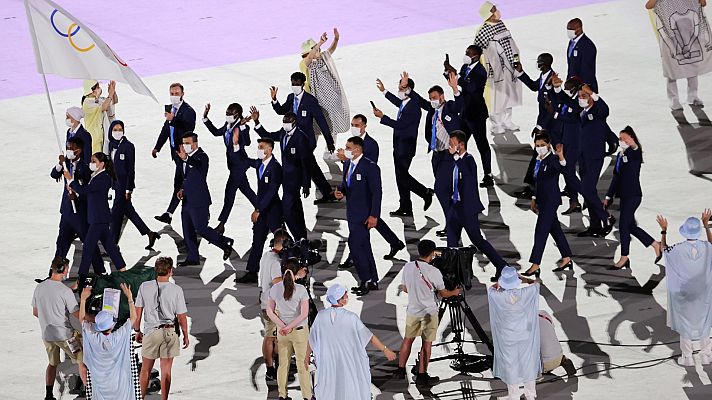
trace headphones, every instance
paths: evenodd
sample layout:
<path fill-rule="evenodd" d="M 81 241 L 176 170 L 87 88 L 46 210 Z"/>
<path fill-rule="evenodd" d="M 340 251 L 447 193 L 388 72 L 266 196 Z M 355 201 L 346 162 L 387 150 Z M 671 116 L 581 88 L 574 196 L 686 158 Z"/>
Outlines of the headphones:
<path fill-rule="evenodd" d="M 59 274 L 63 274 L 65 272 L 66 268 L 69 263 L 69 260 L 66 258 L 62 258 L 61 261 L 61 265 L 55 269 L 55 272 Z"/>

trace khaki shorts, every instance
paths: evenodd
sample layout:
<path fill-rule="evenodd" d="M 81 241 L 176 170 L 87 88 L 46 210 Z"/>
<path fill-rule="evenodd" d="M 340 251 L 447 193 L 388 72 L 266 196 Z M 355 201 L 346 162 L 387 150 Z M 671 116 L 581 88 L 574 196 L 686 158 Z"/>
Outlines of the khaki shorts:
<path fill-rule="evenodd" d="M 438 326 L 438 316 L 434 314 L 432 315 L 426 315 L 422 317 L 407 315 L 406 319 L 405 338 L 414 338 L 421 337 L 425 341 L 432 342 L 436 339 Z"/>
<path fill-rule="evenodd" d="M 142 357 L 154 360 L 161 358 L 174 358 L 180 355 L 180 343 L 179 336 L 175 333 L 175 328 L 171 327 L 172 328 L 158 328 L 143 337 L 142 344 Z"/>
<path fill-rule="evenodd" d="M 64 352 L 71 360 L 73 364 L 81 364 L 83 361 L 83 353 L 81 349 L 76 353 L 72 353 L 67 345 L 66 341 L 52 341 L 50 342 L 44 341 L 45 348 L 48 356 L 48 361 L 51 366 L 57 366 L 61 363 L 60 354 L 60 350 Z M 75 336 L 81 344 L 81 334 L 76 331 Z"/>
<path fill-rule="evenodd" d="M 543 372 L 548 372 L 552 371 L 561 365 L 561 364 L 563 357 L 563 353 L 562 355 L 557 357 L 552 360 L 543 363 Z"/>
<path fill-rule="evenodd" d="M 266 310 L 262 310 L 261 313 L 262 322 L 264 326 L 265 330 L 265 337 L 274 338 L 277 336 L 277 327 L 276 325 L 269 317 Z"/>

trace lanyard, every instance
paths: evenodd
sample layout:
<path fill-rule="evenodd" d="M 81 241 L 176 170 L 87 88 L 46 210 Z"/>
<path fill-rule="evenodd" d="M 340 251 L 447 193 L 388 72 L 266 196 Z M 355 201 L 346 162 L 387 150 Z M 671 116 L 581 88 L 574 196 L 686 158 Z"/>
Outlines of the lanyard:
<path fill-rule="evenodd" d="M 416 259 L 415 264 L 417 269 L 419 273 L 421 278 L 432 292 L 433 289 L 433 287 L 432 285 L 424 276 L 420 268 L 417 260 Z"/>

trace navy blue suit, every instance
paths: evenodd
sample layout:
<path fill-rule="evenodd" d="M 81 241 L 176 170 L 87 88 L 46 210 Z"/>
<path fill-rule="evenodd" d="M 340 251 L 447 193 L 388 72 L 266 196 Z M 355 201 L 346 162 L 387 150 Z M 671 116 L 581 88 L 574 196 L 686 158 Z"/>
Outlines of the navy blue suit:
<path fill-rule="evenodd" d="M 637 238 L 645 247 L 649 246 L 655 241 L 650 235 L 637 225 L 635 218 L 635 212 L 640 205 L 642 200 L 642 192 L 640 184 L 640 172 L 642 161 L 643 163 L 641 148 L 634 149 L 631 147 L 618 154 L 615 165 L 613 179 L 606 195 L 607 198 L 611 199 L 616 196 L 620 198 L 620 212 L 619 225 L 621 248 L 621 256 L 629 256 L 630 240 L 631 235 Z"/>
<path fill-rule="evenodd" d="M 224 204 L 218 219 L 222 223 L 226 222 L 230 214 L 235 201 L 236 193 L 238 188 L 243 194 L 254 207 L 256 195 L 250 186 L 246 176 L 246 171 L 249 167 L 250 162 L 245 150 L 251 143 L 249 132 L 249 127 L 246 125 L 239 125 L 239 121 L 229 127 L 227 123 L 219 129 L 214 126 L 212 122 L 208 119 L 204 124 L 213 135 L 221 137 L 226 149 L 226 156 L 229 173 L 229 177 L 225 187 L 224 198 Z M 235 133 L 236 127 L 239 135 L 237 149 L 233 144 L 233 140 Z"/>
<path fill-rule="evenodd" d="M 175 113 L 172 121 L 165 121 L 163 125 L 154 148 L 160 151 L 164 144 L 168 141 L 172 160 L 175 162 L 174 189 L 167 212 L 172 213 L 176 211 L 179 201 L 176 195 L 182 185 L 182 181 L 183 177 L 182 172 L 182 160 L 178 157 L 176 153 L 182 143 L 182 136 L 187 132 L 193 132 L 195 128 L 196 114 L 193 108 L 188 103 L 183 102 Z"/>
<path fill-rule="evenodd" d="M 282 189 L 283 193 L 282 208 L 285 222 L 295 239 L 307 238 L 307 234 L 302 201 L 300 197 L 300 188 L 309 189 L 311 185 L 310 170 L 310 156 L 312 152 L 309 140 L 305 133 L 297 126 L 289 135 L 283 129 L 273 132 L 268 132 L 262 125 L 254 130 L 263 138 L 270 138 L 275 141 L 275 146 L 280 148 L 282 164 Z"/>
<path fill-rule="evenodd" d="M 460 240 L 463 227 L 471 241 L 478 249 L 484 253 L 496 268 L 496 275 L 499 276 L 500 272 L 506 263 L 493 247 L 482 235 L 478 215 L 485 209 L 480 200 L 477 179 L 477 167 L 473 156 L 466 152 L 457 160 L 448 153 L 452 167 L 448 175 L 439 178 L 448 180 L 441 185 L 449 188 L 448 199 L 450 203 L 448 209 L 446 226 L 448 247 L 460 247 Z"/>
<path fill-rule="evenodd" d="M 381 118 L 380 123 L 393 128 L 393 155 L 397 187 L 399 194 L 399 210 L 412 211 L 411 191 L 422 198 L 427 196 L 427 188 L 421 183 L 410 175 L 409 168 L 416 153 L 418 133 L 422 112 L 419 102 L 411 100 L 406 102 L 389 92 L 385 92 L 385 97 L 399 109 L 395 120 L 385 115 Z"/>
<path fill-rule="evenodd" d="M 601 200 L 598 194 L 597 186 L 604 160 L 606 145 L 606 134 L 610 129 L 605 121 L 610 113 L 607 105 L 600 97 L 590 109 L 581 112 L 581 151 L 579 161 L 580 188 L 575 188 L 584 198 L 590 210 L 591 227 L 597 227 L 608 218 L 608 214 L 603 207 Z"/>
<path fill-rule="evenodd" d="M 92 153 L 92 140 L 91 136 L 87 130 L 80 124 L 76 132 L 72 134 L 70 129 L 67 130 L 66 138 L 67 140 L 75 136 L 83 141 L 82 150 L 82 155 L 81 157 L 82 161 L 88 165 L 91 161 Z"/>
<path fill-rule="evenodd" d="M 350 253 L 355 265 L 361 284 L 368 282 L 378 282 L 378 275 L 370 241 L 370 233 L 366 224 L 368 217 L 374 217 L 380 220 L 382 192 L 380 169 L 377 164 L 362 155 L 353 168 L 351 159 L 345 162 L 343 171 L 343 178 L 339 189 L 347 199 L 347 218 L 349 230 L 348 242 Z"/>
<path fill-rule="evenodd" d="M 473 136 L 482 161 L 483 171 L 485 175 L 491 174 L 491 152 L 490 145 L 487 138 L 486 123 L 488 116 L 488 110 L 484 98 L 484 90 L 487 79 L 487 71 L 481 63 L 477 62 L 470 65 L 463 65 L 460 70 L 458 84 L 461 88 L 463 93 L 464 101 L 462 113 L 463 129 L 469 137 Z"/>
<path fill-rule="evenodd" d="M 294 112 L 297 116 L 297 125 L 302 129 L 309 139 L 312 152 L 316 147 L 317 140 L 314 131 L 314 122 L 317 123 L 328 146 L 333 148 L 334 142 L 331 132 L 321 107 L 315 97 L 306 91 L 302 91 L 301 98 L 295 112 L 295 95 L 292 93 L 288 95 L 284 104 L 280 104 L 277 100 L 272 102 L 272 107 L 278 115 L 284 115 L 290 111 Z M 327 196 L 331 193 L 332 189 L 320 168 L 313 153 L 310 158 L 310 170 L 311 178 L 323 196 Z"/>
<path fill-rule="evenodd" d="M 538 209 L 538 213 L 534 236 L 534 243 L 529 261 L 534 264 L 540 264 L 549 234 L 553 238 L 560 252 L 562 258 L 571 257 L 572 253 L 564 234 L 557 216 L 557 209 L 562 204 L 559 183 L 559 177 L 563 168 L 556 154 L 551 153 L 542 160 L 537 159 L 537 164 L 535 168 L 535 199 Z"/>
<path fill-rule="evenodd" d="M 261 172 L 260 170 L 263 165 L 263 160 L 253 160 L 252 168 L 255 168 L 258 180 L 258 187 L 256 205 L 256 210 L 259 211 L 259 215 L 253 227 L 253 240 L 247 264 L 247 271 L 257 273 L 261 265 L 259 265 L 264 248 L 265 242 L 269 233 L 273 232 L 282 226 L 283 219 L 281 202 L 278 191 L 283 181 L 283 171 L 282 167 L 273 155 L 266 166 Z"/>
<path fill-rule="evenodd" d="M 62 199 L 60 207 L 60 216 L 59 230 L 56 242 L 56 249 L 55 256 L 66 257 L 75 238 L 79 238 L 84 243 L 88 229 L 86 196 L 77 196 L 72 205 L 69 192 L 65 183 L 63 189 Z M 86 184 L 92 176 L 88 166 L 81 158 L 74 163 L 65 158 L 64 168 L 69 170 L 80 185 Z M 95 249 L 92 259 L 92 263 L 95 273 L 99 274 L 105 272 L 103 262 L 98 248 Z M 57 181 L 63 180 L 63 170 L 58 171 L 54 166 L 50 172 L 50 176 Z"/>
<path fill-rule="evenodd" d="M 110 234 L 110 228 L 111 216 L 108 204 L 108 192 L 112 185 L 112 179 L 106 171 L 101 171 L 90 178 L 89 182 L 81 186 L 77 180 L 73 180 L 70 184 L 71 189 L 81 196 L 86 196 L 87 210 L 87 220 L 89 225 L 84 243 L 80 268 L 78 273 L 80 277 L 86 276 L 90 265 L 97 249 L 98 242 L 101 241 L 104 248 L 117 269 L 125 268 L 126 264 L 115 242 Z"/>
<path fill-rule="evenodd" d="M 581 129 L 581 119 L 580 115 L 583 110 L 578 103 L 578 94 L 573 97 L 563 89 L 559 92 L 554 94 L 556 100 L 555 105 L 554 121 L 552 125 L 552 137 L 558 138 L 563 145 L 565 157 L 567 164 L 562 171 L 566 184 L 566 190 L 571 204 L 578 203 L 578 191 L 579 183 L 576 174 L 576 167 L 580 155 Z"/>
<path fill-rule="evenodd" d="M 150 230 L 135 210 L 131 201 L 126 199 L 126 193 L 134 190 L 135 186 L 135 146 L 125 136 L 119 141 L 111 139 L 109 146 L 116 175 L 116 179 L 113 185 L 115 191 L 111 213 L 111 222 L 110 231 L 114 242 L 118 244 L 122 225 L 124 217 L 127 217 L 137 228 L 141 235 L 145 235 L 151 232 Z"/>
<path fill-rule="evenodd" d="M 570 40 L 567 47 L 567 60 L 568 66 L 567 79 L 577 75 L 583 82 L 588 84 L 594 92 L 598 92 L 596 73 L 596 60 L 597 50 L 595 45 L 586 34 L 583 33 L 572 49 L 571 45 L 574 40 Z"/>
<path fill-rule="evenodd" d="M 536 125 L 550 132 L 552 127 L 553 115 L 547 108 L 547 103 L 555 101 L 555 93 L 553 88 L 548 81 L 551 76 L 556 73 L 552 70 L 550 70 L 545 82 L 542 82 L 542 73 L 537 80 L 532 80 L 525 71 L 517 78 L 533 92 L 537 92 L 538 113 Z"/>
<path fill-rule="evenodd" d="M 211 200 L 207 182 L 207 175 L 209 167 L 209 156 L 199 147 L 181 163 L 180 171 L 182 178 L 182 184 L 181 188 L 183 196 L 181 213 L 183 233 L 188 252 L 186 261 L 196 263 L 200 262 L 197 237 L 196 233 L 214 245 L 222 249 L 229 245 L 230 240 L 208 226 L 209 220 L 209 208 Z"/>

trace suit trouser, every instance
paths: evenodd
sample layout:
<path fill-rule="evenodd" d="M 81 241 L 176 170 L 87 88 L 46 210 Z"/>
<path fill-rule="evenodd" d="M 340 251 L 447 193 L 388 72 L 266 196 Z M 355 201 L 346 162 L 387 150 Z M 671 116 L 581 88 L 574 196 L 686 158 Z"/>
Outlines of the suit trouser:
<path fill-rule="evenodd" d="M 572 252 L 559 222 L 557 212 L 559 203 L 547 204 L 538 205 L 538 215 L 534 235 L 534 243 L 529 261 L 533 264 L 540 264 L 549 234 L 553 238 L 558 248 L 562 258 L 568 257 L 572 257 Z"/>
<path fill-rule="evenodd" d="M 378 275 L 370 241 L 370 232 L 366 225 L 364 220 L 353 221 L 352 217 L 348 219 L 349 235 L 348 242 L 350 254 L 354 262 L 359 279 L 362 284 L 369 281 L 374 282 L 378 282 Z"/>
<path fill-rule="evenodd" d="M 687 78 L 687 102 L 692 103 L 693 101 L 698 99 L 698 76 Z M 679 96 L 678 89 L 677 80 L 667 79 L 667 95 L 669 99 L 673 102 L 679 102 Z"/>
<path fill-rule="evenodd" d="M 176 210 L 180 202 L 176 194 L 181 190 L 183 184 L 182 165 L 183 164 L 181 160 L 175 157 L 173 160 L 175 164 L 174 185 L 173 192 L 167 211 L 167 212 L 173 214 Z"/>
<path fill-rule="evenodd" d="M 412 192 L 422 198 L 427 197 L 427 188 L 410 174 L 409 170 L 413 157 L 411 156 L 400 156 L 394 152 L 393 155 L 395 171 L 396 182 L 399 194 L 399 209 L 408 211 L 412 211 L 412 203 L 410 193 Z"/>
<path fill-rule="evenodd" d="M 227 245 L 226 238 L 213 229 L 208 226 L 209 218 L 209 207 L 187 207 L 184 203 L 181 213 L 184 241 L 185 240 L 188 252 L 186 261 L 196 262 L 200 262 L 200 256 L 198 250 L 197 234 L 215 246 L 222 249 Z"/>
<path fill-rule="evenodd" d="M 97 223 L 90 224 L 86 236 L 79 271 L 79 276 L 86 276 L 95 254 L 98 249 L 98 242 L 101 242 L 104 248 L 117 269 L 125 268 L 126 264 L 116 244 L 110 234 L 110 223 Z M 95 273 L 102 273 L 106 271 L 98 272 L 95 268 Z"/>
<path fill-rule="evenodd" d="M 266 240 L 269 233 L 273 232 L 282 226 L 283 219 L 282 212 L 282 204 L 276 203 L 269 207 L 265 211 L 261 211 L 253 227 L 253 239 L 249 257 L 247 263 L 247 271 L 257 273 L 260 268 L 260 262 Z"/>
<path fill-rule="evenodd" d="M 523 182 L 526 184 L 533 186 L 535 185 L 534 172 L 536 161 L 538 154 L 536 151 L 533 151 L 527 170 L 525 174 Z"/>
<path fill-rule="evenodd" d="M 443 152 L 437 152 L 432 155 L 431 163 L 435 180 L 434 185 L 434 191 L 447 220 L 448 211 L 450 204 L 450 184 L 452 177 L 451 175 L 452 171 L 443 167 L 443 162 L 439 159 L 445 156 L 440 154 Z M 442 150 L 445 152 L 448 150 Z"/>
<path fill-rule="evenodd" d="M 382 218 L 378 218 L 376 223 L 375 229 L 383 238 L 388 243 L 392 246 L 396 245 L 401 241 L 388 225 Z"/>
<path fill-rule="evenodd" d="M 640 205 L 642 200 L 642 196 L 635 196 L 637 197 L 625 198 L 621 198 L 620 205 L 619 234 L 620 232 L 621 254 L 623 256 L 628 256 L 630 247 L 631 235 L 637 238 L 645 247 L 649 247 L 655 241 L 648 233 L 638 226 L 635 220 L 635 212 Z"/>
<path fill-rule="evenodd" d="M 491 150 L 487 135 L 486 125 L 487 117 L 477 120 L 473 120 L 463 119 L 468 129 L 467 130 L 473 137 L 479 153 L 481 157 L 483 172 L 485 176 L 491 174 Z"/>
<path fill-rule="evenodd" d="M 325 177 L 320 167 L 317 162 L 316 158 L 314 154 L 310 154 L 309 158 L 310 170 L 311 178 L 314 183 L 316 188 L 321 192 L 322 196 L 329 196 L 332 191 L 332 187 L 331 186 Z"/>
<path fill-rule="evenodd" d="M 69 215 L 61 214 L 58 236 L 56 242 L 56 249 L 55 256 L 66 258 L 72 243 L 77 236 L 85 244 L 86 234 L 88 227 L 79 214 L 73 214 Z M 97 246 L 94 252 L 91 263 L 96 274 L 102 274 L 106 272 L 100 252 Z M 87 249 L 84 246 L 82 256 Z"/>
<path fill-rule="evenodd" d="M 246 171 L 244 170 L 231 169 L 225 189 L 224 196 L 224 203 L 220 214 L 217 220 L 223 223 L 227 222 L 227 220 L 230 214 L 234 204 L 238 188 L 248 200 L 254 206 L 256 199 L 256 195 L 250 186 L 246 176 Z"/>
<path fill-rule="evenodd" d="M 114 198 L 111 213 L 111 220 L 110 231 L 113 242 L 118 244 L 124 217 L 127 217 L 134 225 L 142 236 L 151 232 L 150 230 L 138 214 L 133 206 L 132 202 L 126 199 L 125 190 L 114 191 Z"/>
<path fill-rule="evenodd" d="M 283 188 L 282 209 L 285 223 L 295 240 L 302 238 L 307 238 L 307 229 L 306 227 L 303 206 L 300 195 L 300 191 L 301 187 L 299 185 L 300 179 L 291 183 L 285 183 L 293 177 L 285 177 Z"/>
<path fill-rule="evenodd" d="M 474 212 L 467 209 L 463 206 L 462 202 L 457 202 L 449 207 L 446 225 L 447 233 L 447 247 L 458 247 L 460 244 L 460 240 L 463 227 L 471 241 L 492 263 L 496 269 L 496 274 L 498 277 L 501 271 L 507 264 L 488 241 L 482 235 L 478 215 Z"/>
<path fill-rule="evenodd" d="M 604 159 L 589 159 L 582 156 L 579 160 L 579 172 L 582 179 L 574 181 L 574 190 L 580 193 L 588 205 L 591 227 L 601 227 L 602 222 L 608 220 L 608 213 L 604 208 L 601 200 L 598 194 L 597 186 L 602 168 Z"/>
<path fill-rule="evenodd" d="M 278 333 L 277 341 L 279 356 L 279 365 L 277 373 L 278 386 L 278 390 L 280 398 L 287 398 L 288 374 L 290 367 L 292 354 L 295 355 L 301 393 L 301 397 L 305 399 L 311 399 L 313 394 L 312 389 L 311 375 L 304 364 L 308 342 L 309 334 L 309 330 L 306 325 L 299 330 L 295 329 L 285 336 Z"/>
<path fill-rule="evenodd" d="M 579 142 L 578 137 L 571 138 L 567 138 L 567 136 L 573 136 L 579 132 L 571 132 L 567 131 L 562 138 L 564 149 L 565 159 L 567 164 L 563 169 L 563 175 L 565 182 L 565 186 L 568 197 L 571 204 L 578 203 L 578 194 L 576 181 L 579 179 L 576 176 L 576 167 L 579 160 Z"/>

